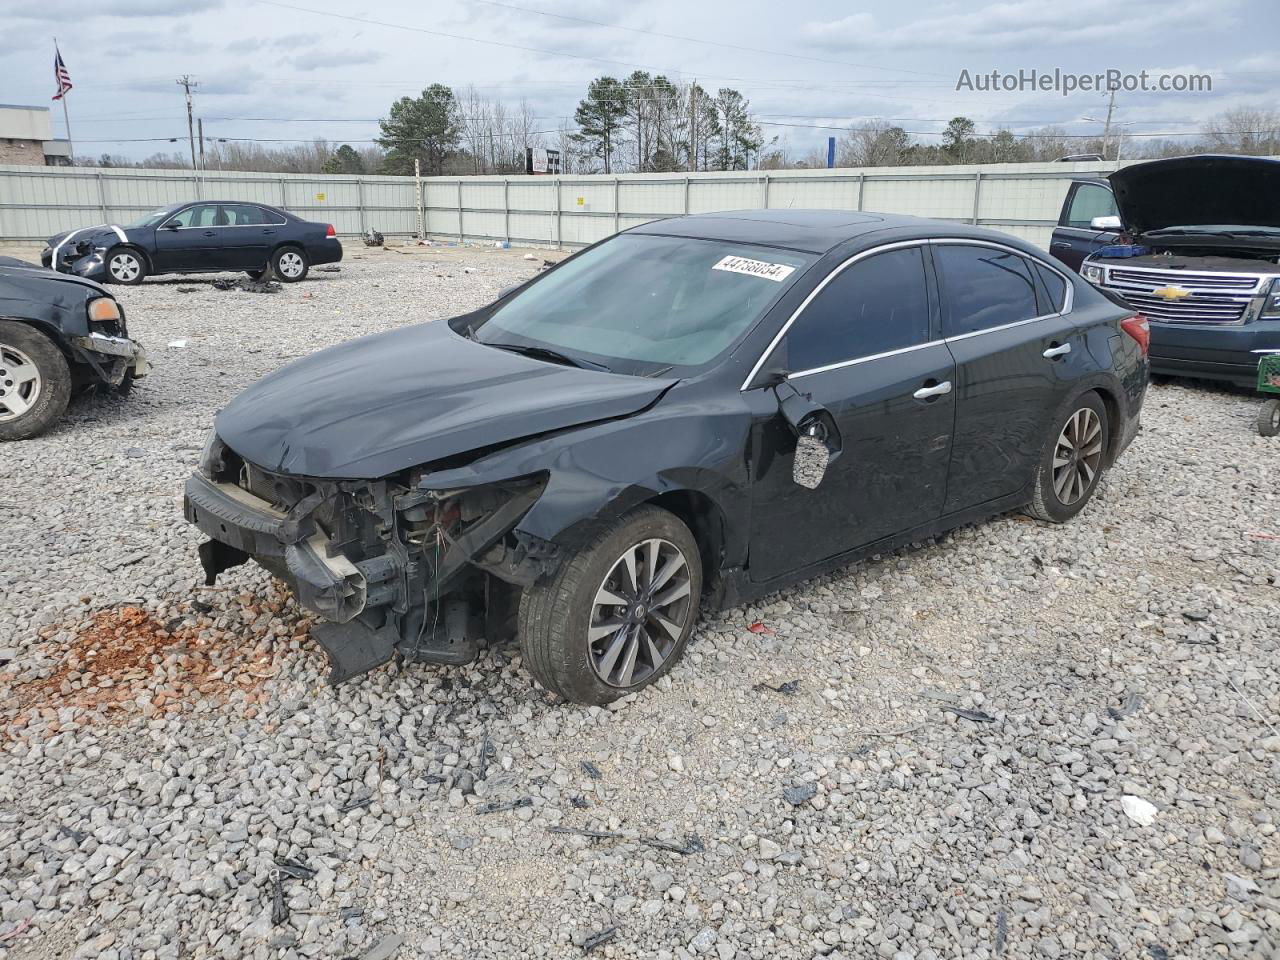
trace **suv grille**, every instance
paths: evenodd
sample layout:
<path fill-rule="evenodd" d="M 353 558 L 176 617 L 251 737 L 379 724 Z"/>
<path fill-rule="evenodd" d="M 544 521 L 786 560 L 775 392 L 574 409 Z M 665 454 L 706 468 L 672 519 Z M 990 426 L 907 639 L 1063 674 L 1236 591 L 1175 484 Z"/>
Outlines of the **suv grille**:
<path fill-rule="evenodd" d="M 1104 286 L 1119 293 L 1136 308 L 1153 320 L 1159 322 L 1179 322 L 1223 325 L 1243 323 L 1252 299 L 1266 279 L 1259 276 L 1144 269 L 1140 268 L 1109 268 Z M 1189 295 L 1173 300 L 1153 293 L 1162 287 L 1178 287 L 1187 291 Z"/>

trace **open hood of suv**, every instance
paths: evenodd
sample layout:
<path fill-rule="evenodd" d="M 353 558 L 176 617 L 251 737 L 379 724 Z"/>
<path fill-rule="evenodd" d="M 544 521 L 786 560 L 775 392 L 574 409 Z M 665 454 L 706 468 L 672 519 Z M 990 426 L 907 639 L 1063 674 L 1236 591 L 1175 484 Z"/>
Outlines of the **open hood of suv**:
<path fill-rule="evenodd" d="M 1175 227 L 1209 225 L 1280 229 L 1280 159 L 1222 155 L 1199 155 L 1151 161 L 1127 166 L 1108 175 L 1125 230 L 1137 235 Z"/>
<path fill-rule="evenodd" d="M 263 378 L 229 403 L 216 418 L 217 435 L 236 453 L 264 469 L 314 478 L 373 479 L 421 464 L 591 422 L 633 415 L 658 399 L 674 380 L 632 377 L 558 365 L 467 340 L 440 320 L 369 336 L 317 352 Z"/>

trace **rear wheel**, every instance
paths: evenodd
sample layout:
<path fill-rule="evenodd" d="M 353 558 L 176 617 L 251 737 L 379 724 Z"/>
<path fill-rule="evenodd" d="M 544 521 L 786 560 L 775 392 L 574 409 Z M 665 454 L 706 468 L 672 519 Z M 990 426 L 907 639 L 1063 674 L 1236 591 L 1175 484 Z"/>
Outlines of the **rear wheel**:
<path fill-rule="evenodd" d="M 130 285 L 141 283 L 147 274 L 146 264 L 141 254 L 132 248 L 114 247 L 106 254 L 107 279 L 111 282 Z"/>
<path fill-rule="evenodd" d="M 682 655 L 697 617 L 702 578 L 700 557 L 691 532 L 677 517 L 656 507 L 644 507 L 611 524 L 546 582 L 524 590 L 519 615 L 521 642 L 528 670 L 548 689 L 572 701 L 585 704 L 604 704 L 649 685 L 670 670 Z"/>
<path fill-rule="evenodd" d="M 277 278 L 286 283 L 298 282 L 305 278 L 308 272 L 309 264 L 303 251 L 295 247 L 286 247 L 276 251 L 271 260 L 271 268 Z"/>
<path fill-rule="evenodd" d="M 1068 413 L 1056 423 L 1038 467 L 1033 498 L 1026 511 L 1032 516 L 1045 521 L 1060 523 L 1070 519 L 1082 510 L 1093 494 L 1102 475 L 1109 441 L 1109 425 L 1105 407 L 1096 393 L 1091 392 L 1083 395 L 1070 405 Z"/>
<path fill-rule="evenodd" d="M 47 337 L 26 325 L 10 321 L 0 321 L 0 440 L 26 439 L 44 431 L 62 415 L 68 404 L 71 392 L 71 377 L 67 362 L 60 350 Z"/>

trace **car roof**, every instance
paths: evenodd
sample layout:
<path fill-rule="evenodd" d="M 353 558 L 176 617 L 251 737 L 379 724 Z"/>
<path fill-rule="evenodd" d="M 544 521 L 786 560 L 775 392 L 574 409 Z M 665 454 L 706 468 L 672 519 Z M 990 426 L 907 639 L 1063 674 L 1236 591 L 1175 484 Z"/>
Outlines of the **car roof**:
<path fill-rule="evenodd" d="M 1021 248 L 1023 244 L 1007 234 L 959 222 L 921 218 L 904 215 L 828 209 L 769 209 L 733 211 L 691 215 L 652 221 L 626 231 L 632 233 L 711 239 L 785 248 L 810 253 L 823 254 L 848 241 L 889 231 L 902 239 L 936 236 L 957 237 L 992 240 Z"/>

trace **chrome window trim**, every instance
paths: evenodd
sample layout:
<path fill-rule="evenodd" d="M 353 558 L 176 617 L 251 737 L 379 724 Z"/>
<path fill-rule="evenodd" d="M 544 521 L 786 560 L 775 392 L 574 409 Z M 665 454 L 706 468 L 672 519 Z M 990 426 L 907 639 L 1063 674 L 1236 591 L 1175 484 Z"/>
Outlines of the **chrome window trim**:
<path fill-rule="evenodd" d="M 788 374 L 787 379 L 791 380 L 888 357 L 945 344 L 947 340 L 940 339 L 918 344 L 827 365 Z"/>
<path fill-rule="evenodd" d="M 1062 316 L 1070 313 L 1074 303 L 1074 287 L 1072 279 L 1064 272 L 1046 261 L 1011 246 L 990 240 L 958 237 L 942 237 L 897 241 L 862 251 L 845 260 L 830 272 L 793 312 L 759 357 L 740 387 L 740 392 L 746 391 L 766 361 L 803 311 L 832 280 L 850 266 L 873 255 L 891 250 L 914 246 L 952 244 L 989 247 L 1008 252 L 1043 266 L 1060 276 L 1065 282 L 1065 294 L 1062 308 L 1058 311 L 1010 323 L 875 354 L 863 356 L 787 374 L 786 380 L 790 380 L 900 354 L 943 343 L 948 343 Z M 942 287 L 940 280 L 936 289 L 941 293 Z"/>

